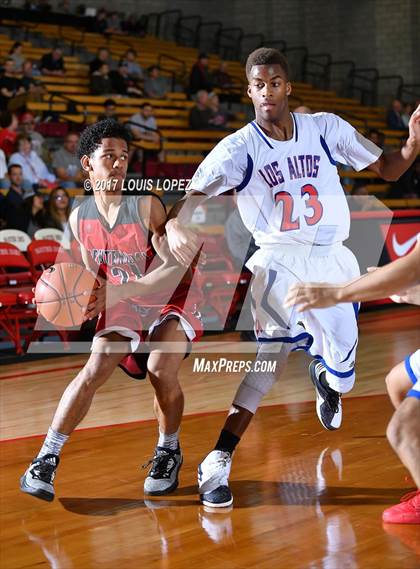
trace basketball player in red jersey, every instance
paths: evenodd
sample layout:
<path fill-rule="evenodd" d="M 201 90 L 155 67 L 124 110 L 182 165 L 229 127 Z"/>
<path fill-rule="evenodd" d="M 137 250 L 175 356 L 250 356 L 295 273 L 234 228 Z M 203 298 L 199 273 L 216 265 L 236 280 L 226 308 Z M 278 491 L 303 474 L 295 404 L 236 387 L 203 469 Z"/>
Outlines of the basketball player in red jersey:
<path fill-rule="evenodd" d="M 387 428 L 387 438 L 393 448 L 414 479 L 417 490 L 403 497 L 400 503 L 383 511 L 383 521 L 387 523 L 408 524 L 420 524 L 420 349 L 393 368 L 386 378 L 388 392 L 396 410 Z M 312 308 L 324 308 L 342 302 L 372 300 L 392 295 L 400 291 L 405 291 L 401 296 L 391 297 L 398 302 L 420 304 L 420 239 L 415 247 L 408 255 L 353 281 L 340 284 L 314 283 L 296 283 L 291 287 L 285 300 L 285 305 L 289 307 L 297 305 L 299 313 Z"/>
<path fill-rule="evenodd" d="M 195 305 L 187 300 L 188 286 L 182 279 L 186 271 L 171 256 L 165 243 L 164 230 L 166 214 L 162 201 L 153 194 L 127 197 L 122 194 L 127 171 L 130 136 L 124 126 L 112 120 L 104 120 L 87 128 L 80 138 L 79 155 L 82 167 L 88 176 L 93 190 L 93 197 L 88 198 L 72 212 L 69 220 L 74 235 L 79 242 L 84 264 L 97 275 L 101 285 L 95 291 L 96 300 L 87 307 L 86 319 L 99 315 L 90 357 L 84 367 L 66 389 L 61 399 L 41 449 L 21 479 L 21 491 L 51 502 L 54 498 L 53 480 L 63 445 L 88 411 L 96 390 L 108 380 L 117 366 L 136 379 L 145 377 L 144 357 L 136 351 L 142 341 L 151 340 L 159 346 L 175 343 L 182 348 L 176 352 L 168 353 L 152 348 L 147 360 L 147 370 L 155 392 L 154 406 L 159 425 L 159 438 L 149 472 L 144 484 L 144 493 L 154 495 L 168 494 L 177 488 L 182 458 L 178 437 L 183 410 L 184 398 L 177 376 L 178 370 L 192 340 L 196 339 L 201 330 L 201 323 L 195 315 Z M 170 292 L 172 282 L 182 283 Z M 158 251 L 160 259 L 155 257 L 154 250 Z"/>

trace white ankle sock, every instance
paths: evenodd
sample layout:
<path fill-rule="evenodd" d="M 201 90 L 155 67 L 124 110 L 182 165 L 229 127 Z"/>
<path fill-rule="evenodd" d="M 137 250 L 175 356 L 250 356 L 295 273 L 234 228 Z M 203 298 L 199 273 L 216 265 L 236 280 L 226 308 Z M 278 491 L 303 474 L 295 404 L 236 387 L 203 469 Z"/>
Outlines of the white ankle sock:
<path fill-rule="evenodd" d="M 55 431 L 50 427 L 41 449 L 38 454 L 37 458 L 50 454 L 59 455 L 61 451 L 63 446 L 67 441 L 69 437 L 68 435 L 65 435 Z"/>
<path fill-rule="evenodd" d="M 176 450 L 178 446 L 179 434 L 179 428 L 175 433 L 171 434 L 167 434 L 163 433 L 159 430 L 159 433 L 158 446 L 161 447 L 167 448 L 172 450 Z"/>

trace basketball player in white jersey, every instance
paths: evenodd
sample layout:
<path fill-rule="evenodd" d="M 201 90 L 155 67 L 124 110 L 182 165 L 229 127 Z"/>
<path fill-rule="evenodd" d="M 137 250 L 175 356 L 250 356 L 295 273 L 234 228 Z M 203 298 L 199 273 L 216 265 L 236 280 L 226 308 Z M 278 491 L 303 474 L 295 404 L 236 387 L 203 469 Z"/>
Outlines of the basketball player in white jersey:
<path fill-rule="evenodd" d="M 354 366 L 357 343 L 357 305 L 342 304 L 320 311 L 315 309 L 302 314 L 282 306 L 288 289 L 294 282 L 312 280 L 338 282 L 359 276 L 358 263 L 352 252 L 341 244 L 349 235 L 350 215 L 337 170 L 336 161 L 349 165 L 359 171 L 367 167 L 386 180 L 396 180 L 413 162 L 419 150 L 418 124 L 411 120 L 409 139 L 399 151 L 387 154 L 357 132 L 350 124 L 332 113 L 294 114 L 289 111 L 288 100 L 291 90 L 287 60 L 275 49 L 260 48 L 249 55 L 247 62 L 248 94 L 254 104 L 256 119 L 218 143 L 201 164 L 190 183 L 190 190 L 185 199 L 175 207 L 166 226 L 170 249 L 177 260 L 188 266 L 198 249 L 197 236 L 185 226 L 198 202 L 236 188 L 238 207 L 245 226 L 252 234 L 259 249 L 246 264 L 253 273 L 252 293 L 255 306 L 254 312 L 255 330 L 259 344 L 257 359 L 273 359 L 273 349 L 277 349 L 275 373 L 247 372 L 238 390 L 216 446 L 199 466 L 199 493 L 203 504 L 215 507 L 229 506 L 233 500 L 228 484 L 232 454 L 263 397 L 281 374 L 291 350 L 304 349 L 314 358 L 309 372 L 316 391 L 318 416 L 325 429 L 338 429 L 341 423 L 341 394 L 350 391 L 355 381 Z"/>
<path fill-rule="evenodd" d="M 387 428 L 387 438 L 397 454 L 412 476 L 417 487 L 417 491 L 406 495 L 399 504 L 386 509 L 383 513 L 383 521 L 387 523 L 420 524 L 420 348 L 391 370 L 386 379 L 388 392 L 396 410 Z M 406 256 L 354 281 L 337 285 L 314 283 L 295 283 L 290 289 L 285 301 L 286 307 L 299 306 L 298 311 L 301 312 L 309 309 L 330 307 L 340 302 L 372 300 L 390 295 L 397 302 L 420 304 L 420 239 L 413 251 Z M 406 291 L 395 296 L 395 293 L 402 290 Z"/>

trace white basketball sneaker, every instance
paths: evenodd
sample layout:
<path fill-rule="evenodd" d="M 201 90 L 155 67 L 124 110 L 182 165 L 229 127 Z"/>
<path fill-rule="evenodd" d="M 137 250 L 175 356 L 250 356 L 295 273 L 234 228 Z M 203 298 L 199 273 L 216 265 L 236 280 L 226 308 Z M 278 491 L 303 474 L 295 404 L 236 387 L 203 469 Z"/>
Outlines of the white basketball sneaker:
<path fill-rule="evenodd" d="M 230 506 L 233 502 L 233 497 L 228 484 L 228 480 L 231 467 L 232 457 L 230 453 L 224 451 L 212 450 L 198 467 L 198 482 L 200 498 L 201 502 L 206 506 L 218 508 Z"/>

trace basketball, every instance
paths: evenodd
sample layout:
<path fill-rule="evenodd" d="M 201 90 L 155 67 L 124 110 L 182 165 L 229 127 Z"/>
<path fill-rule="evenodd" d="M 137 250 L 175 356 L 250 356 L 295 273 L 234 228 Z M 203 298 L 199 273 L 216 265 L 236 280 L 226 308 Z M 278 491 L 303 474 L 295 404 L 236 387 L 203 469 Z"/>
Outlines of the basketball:
<path fill-rule="evenodd" d="M 43 272 L 37 283 L 35 290 L 35 300 L 40 314 L 49 322 L 59 327 L 67 328 L 81 325 L 84 317 L 83 310 L 89 303 L 91 295 L 85 293 L 86 290 L 89 294 L 95 288 L 96 280 L 92 274 L 82 266 L 74 263 L 60 263 L 51 266 Z"/>

